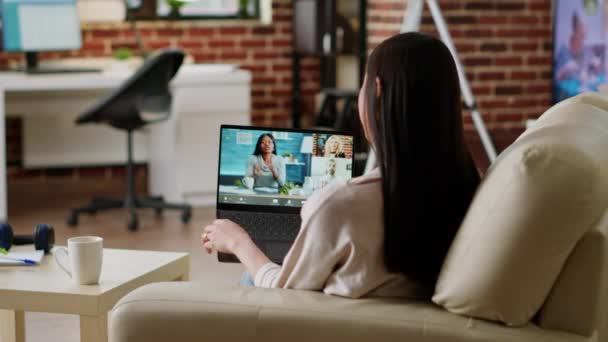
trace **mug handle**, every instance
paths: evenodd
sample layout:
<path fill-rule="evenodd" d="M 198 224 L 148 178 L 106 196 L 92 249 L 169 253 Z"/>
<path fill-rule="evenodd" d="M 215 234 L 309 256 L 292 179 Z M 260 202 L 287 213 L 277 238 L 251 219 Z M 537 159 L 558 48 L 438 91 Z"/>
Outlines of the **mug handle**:
<path fill-rule="evenodd" d="M 60 259 L 67 259 L 68 255 L 68 252 L 66 247 L 56 247 L 53 252 L 54 258 L 57 264 L 71 277 L 72 277 L 72 275 L 70 271 L 65 265 L 65 264 L 60 261 Z M 65 257 L 60 258 L 59 256 L 60 254 L 64 256 Z"/>

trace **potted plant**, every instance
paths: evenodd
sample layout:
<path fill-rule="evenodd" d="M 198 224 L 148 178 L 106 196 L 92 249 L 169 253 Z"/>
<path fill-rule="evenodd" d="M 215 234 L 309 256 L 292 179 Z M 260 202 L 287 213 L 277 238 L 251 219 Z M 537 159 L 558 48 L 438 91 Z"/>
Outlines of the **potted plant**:
<path fill-rule="evenodd" d="M 239 0 L 239 7 L 238 16 L 244 18 L 248 17 L 248 8 L 249 0 Z"/>
<path fill-rule="evenodd" d="M 176 19 L 180 18 L 180 12 L 179 14 L 180 9 L 184 4 L 188 2 L 187 0 L 166 0 L 166 1 L 170 8 L 169 18 Z"/>

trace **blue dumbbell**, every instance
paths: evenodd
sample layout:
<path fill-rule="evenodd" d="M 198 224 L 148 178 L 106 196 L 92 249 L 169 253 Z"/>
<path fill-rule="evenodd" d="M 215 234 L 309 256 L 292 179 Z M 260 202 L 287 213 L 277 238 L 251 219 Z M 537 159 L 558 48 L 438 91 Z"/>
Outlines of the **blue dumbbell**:
<path fill-rule="evenodd" d="M 36 250 L 44 250 L 47 254 L 54 245 L 55 236 L 53 226 L 46 224 L 36 224 L 33 235 L 14 235 L 12 228 L 9 224 L 3 223 L 0 226 L 0 247 L 9 250 L 12 245 L 17 245 L 34 244 Z"/>

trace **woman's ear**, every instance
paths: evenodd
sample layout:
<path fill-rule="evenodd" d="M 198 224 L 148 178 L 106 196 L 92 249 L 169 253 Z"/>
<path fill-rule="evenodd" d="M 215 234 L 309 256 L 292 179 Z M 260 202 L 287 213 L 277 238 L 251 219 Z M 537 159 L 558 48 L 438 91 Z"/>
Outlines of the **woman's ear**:
<path fill-rule="evenodd" d="M 375 79 L 376 89 L 376 97 L 380 97 L 382 93 L 382 89 L 381 82 L 380 78 L 377 75 Z"/>

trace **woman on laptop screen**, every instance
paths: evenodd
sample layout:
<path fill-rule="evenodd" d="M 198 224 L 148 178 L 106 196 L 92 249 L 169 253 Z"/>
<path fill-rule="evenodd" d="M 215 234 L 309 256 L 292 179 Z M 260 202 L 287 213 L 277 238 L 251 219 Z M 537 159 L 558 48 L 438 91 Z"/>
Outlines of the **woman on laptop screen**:
<path fill-rule="evenodd" d="M 345 156 L 343 145 L 341 141 L 339 136 L 335 135 L 331 135 L 326 142 L 325 147 L 325 151 L 324 156 L 326 157 L 339 158 L 344 158 Z"/>
<path fill-rule="evenodd" d="M 209 252 L 213 250 L 235 254 L 244 265 L 255 286 L 315 290 L 346 297 L 377 296 L 394 296 L 427 299 L 432 293 L 443 260 L 472 199 L 479 182 L 479 176 L 464 141 L 459 82 L 455 64 L 449 49 L 438 39 L 418 33 L 406 33 L 391 37 L 376 47 L 369 58 L 364 83 L 359 94 L 359 116 L 367 139 L 377 155 L 377 167 L 366 175 L 344 182 L 335 183 L 316 192 L 307 200 L 301 211 L 302 224 L 298 235 L 281 265 L 273 264 L 239 225 L 227 220 L 217 220 L 204 228 L 201 238 L 203 247 Z"/>
<path fill-rule="evenodd" d="M 276 156 L 276 142 L 272 134 L 266 133 L 259 136 L 253 155 L 248 158 L 246 170 L 246 177 L 252 177 L 254 180 L 254 187 L 263 187 L 278 188 L 285 184 L 286 172 L 285 166 L 283 158 Z"/>

